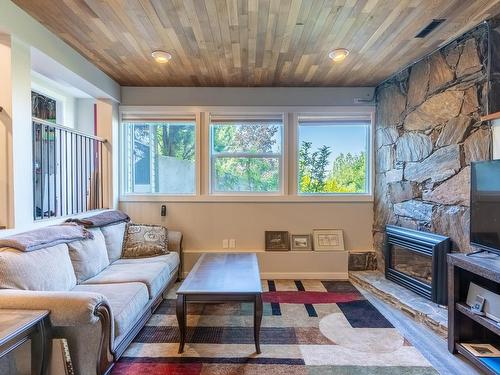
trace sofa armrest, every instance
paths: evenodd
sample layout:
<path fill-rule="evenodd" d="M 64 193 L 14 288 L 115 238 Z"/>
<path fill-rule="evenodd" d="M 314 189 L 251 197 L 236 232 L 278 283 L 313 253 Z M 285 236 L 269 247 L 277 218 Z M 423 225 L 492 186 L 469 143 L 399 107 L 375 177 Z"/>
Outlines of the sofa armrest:
<path fill-rule="evenodd" d="M 97 323 L 101 318 L 102 310 L 105 309 L 111 314 L 109 306 L 105 297 L 101 294 L 88 292 L 38 291 L 4 289 L 0 291 L 0 309 L 17 309 L 50 310 L 50 320 L 53 326 L 58 326 L 63 327 Z"/>
<path fill-rule="evenodd" d="M 181 254 L 182 246 L 182 242 L 183 236 L 181 232 L 175 231 L 168 231 L 168 250 L 171 251 Z"/>
<path fill-rule="evenodd" d="M 85 292 L 57 291 L 36 291 L 22 290 L 4 289 L 0 291 L 0 309 L 13 309 L 50 310 L 49 316 L 52 326 L 57 327 L 70 327 L 69 329 L 84 325 L 100 324 L 100 328 L 99 347 L 97 348 L 96 373 L 101 374 L 107 373 L 111 367 L 115 359 L 113 351 L 114 327 L 112 313 L 107 299 L 99 293 Z"/>

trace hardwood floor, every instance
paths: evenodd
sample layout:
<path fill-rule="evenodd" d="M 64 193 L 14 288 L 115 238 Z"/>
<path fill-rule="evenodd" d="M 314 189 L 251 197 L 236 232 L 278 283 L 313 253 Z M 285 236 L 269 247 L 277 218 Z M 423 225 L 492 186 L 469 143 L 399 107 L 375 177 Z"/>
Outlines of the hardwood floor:
<path fill-rule="evenodd" d="M 467 362 L 460 356 L 449 354 L 447 347 L 447 342 L 428 328 L 421 324 L 417 323 L 399 310 L 389 305 L 376 297 L 371 293 L 357 286 L 365 297 L 398 329 L 400 333 L 412 343 L 426 358 L 441 375 L 455 375 L 459 374 L 476 375 L 482 374 L 478 370 Z"/>

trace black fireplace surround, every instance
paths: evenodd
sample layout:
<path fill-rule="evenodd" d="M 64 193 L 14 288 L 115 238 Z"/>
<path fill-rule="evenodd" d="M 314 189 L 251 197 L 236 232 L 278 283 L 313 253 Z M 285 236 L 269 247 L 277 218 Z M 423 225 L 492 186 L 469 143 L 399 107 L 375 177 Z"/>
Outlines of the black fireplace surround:
<path fill-rule="evenodd" d="M 451 243 L 449 238 L 441 235 L 409 229 L 391 225 L 386 225 L 386 240 L 384 248 L 385 262 L 385 275 L 387 279 L 397 283 L 430 300 L 441 305 L 447 304 L 447 279 L 446 256 L 450 251 Z"/>

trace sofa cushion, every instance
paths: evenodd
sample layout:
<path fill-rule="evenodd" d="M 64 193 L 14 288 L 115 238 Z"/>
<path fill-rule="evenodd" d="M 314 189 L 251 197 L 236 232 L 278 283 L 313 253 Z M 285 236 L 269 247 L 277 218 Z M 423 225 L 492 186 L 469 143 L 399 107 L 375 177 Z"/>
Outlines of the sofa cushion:
<path fill-rule="evenodd" d="M 156 263 L 160 262 L 168 266 L 171 273 L 175 272 L 179 266 L 180 263 L 179 254 L 175 252 L 171 252 L 171 253 L 164 255 L 153 257 L 132 259 L 128 258 L 123 258 L 118 260 L 113 263 L 113 265 L 120 264 L 130 264 L 134 265 L 139 266 L 146 263 Z"/>
<path fill-rule="evenodd" d="M 106 246 L 109 260 L 111 263 L 117 260 L 121 257 L 122 249 L 126 225 L 125 221 L 121 223 L 105 226 L 100 228 L 104 236 Z"/>
<path fill-rule="evenodd" d="M 170 271 L 168 265 L 162 262 L 156 262 L 154 263 L 144 263 L 139 265 L 135 264 L 112 264 L 96 276 L 85 281 L 84 284 L 104 284 L 117 283 L 140 282 L 146 284 L 151 299 L 156 298 L 168 283 L 170 279 Z"/>
<path fill-rule="evenodd" d="M 25 252 L 10 248 L 0 248 L 0 288 L 42 291 L 67 291 L 73 288 L 76 284 L 76 278 L 68 252 L 68 247 L 65 243 L 29 252 Z"/>
<path fill-rule="evenodd" d="M 104 295 L 109 303 L 111 308 L 114 320 L 114 336 L 117 337 L 128 332 L 131 326 L 138 318 L 149 301 L 149 296 L 145 284 L 133 282 L 133 283 L 102 284 L 90 285 L 78 285 L 72 290 L 76 292 L 89 292 L 98 293 Z"/>
<path fill-rule="evenodd" d="M 168 233 L 165 227 L 156 225 L 134 224 L 127 224 L 123 245 L 122 258 L 134 258 L 149 257 L 167 254 L 168 252 Z"/>
<path fill-rule="evenodd" d="M 96 275 L 106 267 L 109 265 L 109 261 L 104 236 L 99 228 L 93 228 L 88 230 L 93 234 L 93 239 L 89 239 L 80 241 L 76 241 L 68 244 L 69 249 L 69 253 L 73 266 L 77 280 L 77 283 L 81 283 L 86 280 Z"/>

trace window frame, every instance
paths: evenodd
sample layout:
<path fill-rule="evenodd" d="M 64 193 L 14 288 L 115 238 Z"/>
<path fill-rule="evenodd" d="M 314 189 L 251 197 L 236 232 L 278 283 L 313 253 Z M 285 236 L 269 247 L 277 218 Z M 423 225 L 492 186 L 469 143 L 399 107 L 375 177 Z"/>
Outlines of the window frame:
<path fill-rule="evenodd" d="M 285 132 L 286 126 L 285 113 L 278 112 L 276 113 L 260 113 L 252 115 L 260 115 L 259 117 L 281 117 L 282 130 L 281 135 L 281 143 L 280 145 L 281 153 L 278 154 L 274 153 L 270 154 L 262 153 L 258 154 L 249 152 L 240 152 L 236 153 L 230 152 L 214 154 L 212 152 L 213 140 L 212 121 L 211 117 L 213 113 L 208 113 L 208 153 L 209 165 L 208 174 L 209 178 L 208 185 L 208 191 L 210 196 L 253 196 L 257 197 L 264 196 L 283 196 L 285 182 L 284 173 L 285 166 L 284 159 L 286 139 Z M 222 157 L 235 158 L 273 158 L 278 159 L 279 171 L 279 180 L 278 191 L 274 192 L 258 192 L 232 191 L 224 192 L 215 190 L 215 160 Z M 229 118 L 233 117 L 236 121 L 239 117 L 243 121 L 251 119 L 251 115 L 238 113 L 238 114 L 217 113 L 218 116 L 222 115 Z M 229 124 L 220 124 L 223 126 L 232 126 Z"/>
<path fill-rule="evenodd" d="M 300 197 L 342 197 L 347 196 L 372 197 L 373 193 L 373 186 L 374 156 L 373 158 L 374 150 L 374 138 L 373 134 L 374 126 L 374 121 L 373 114 L 353 114 L 325 113 L 306 113 L 303 112 L 299 113 L 294 113 L 294 119 L 293 123 L 295 128 L 294 145 L 295 154 L 294 161 L 295 170 L 294 179 L 295 194 Z M 328 193 L 305 193 L 299 192 L 299 175 L 298 171 L 299 157 L 298 151 L 300 148 L 299 129 L 301 116 L 313 118 L 330 118 L 334 121 L 340 121 L 344 120 L 351 121 L 359 120 L 364 121 L 370 120 L 370 124 L 368 128 L 366 156 L 366 165 L 367 171 L 366 192 L 358 193 Z"/>
<path fill-rule="evenodd" d="M 162 199 L 165 197 L 177 197 L 192 198 L 200 195 L 200 165 L 199 161 L 200 155 L 200 144 L 199 113 L 193 112 L 164 112 L 152 113 L 148 109 L 129 111 L 120 109 L 119 118 L 119 161 L 118 165 L 120 201 L 131 200 L 146 201 L 145 197 L 153 197 Z M 152 122 L 167 122 L 180 117 L 191 118 L 194 120 L 182 120 L 185 121 L 193 121 L 195 128 L 195 184 L 193 193 L 179 193 L 175 194 L 165 193 L 157 193 L 127 192 L 127 177 L 130 173 L 128 159 L 129 153 L 124 149 L 128 139 L 130 141 L 127 137 L 127 129 L 126 124 L 135 120 L 123 120 L 123 116 L 128 116 L 126 115 L 137 116 L 137 123 L 147 123 L 148 119 Z"/>
<path fill-rule="evenodd" d="M 276 202 L 316 202 L 320 203 L 337 202 L 373 202 L 374 178 L 374 153 L 375 105 L 359 105 L 357 106 L 272 106 L 267 107 L 243 106 L 226 107 L 222 106 L 120 106 L 119 115 L 119 180 L 120 202 Z M 160 115 L 166 118 L 182 115 L 195 115 L 196 129 L 195 175 L 196 187 L 195 194 L 185 195 L 177 195 L 161 193 L 124 193 L 124 135 L 122 118 L 124 114 L 145 115 L 145 116 Z M 211 185 L 211 158 L 210 113 L 239 116 L 243 114 L 283 114 L 283 120 L 281 187 L 281 191 L 277 193 L 243 192 L 212 192 Z M 317 116 L 326 115 L 333 116 L 370 117 L 371 121 L 369 132 L 369 191 L 365 193 L 347 193 L 299 194 L 297 187 L 297 165 L 298 119 L 299 115 Z"/>

